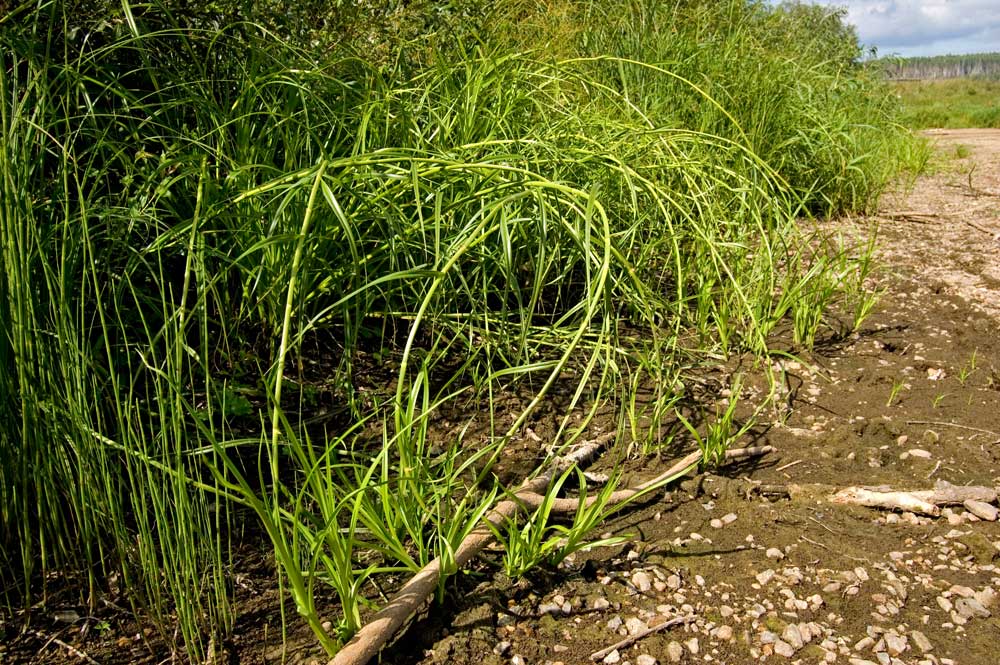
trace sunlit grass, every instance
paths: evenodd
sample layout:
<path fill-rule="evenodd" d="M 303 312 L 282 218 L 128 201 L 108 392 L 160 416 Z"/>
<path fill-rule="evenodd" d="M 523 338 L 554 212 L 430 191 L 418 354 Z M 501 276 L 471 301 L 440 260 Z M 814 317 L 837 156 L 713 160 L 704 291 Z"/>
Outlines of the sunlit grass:
<path fill-rule="evenodd" d="M 552 29 L 579 40 L 557 56 L 501 35 L 386 66 L 340 52 L 320 60 L 260 29 L 147 29 L 132 15 L 119 35 L 101 33 L 79 50 L 69 50 L 56 4 L 32 16 L 37 32 L 4 23 L 0 36 L 0 247 L 0 325 L 0 557 L 15 588 L 7 602 L 29 604 L 49 571 L 74 567 L 88 574 L 87 602 L 95 603 L 109 574 L 121 575 L 134 608 L 176 652 L 202 662 L 233 625 L 231 541 L 251 525 L 264 534 L 296 610 L 330 653 L 354 632 L 375 601 L 366 584 L 378 576 L 415 570 L 436 557 L 454 574 L 453 551 L 505 491 L 491 470 L 537 413 L 560 397 L 553 453 L 599 426 L 616 428 L 621 444 L 615 456 L 650 452 L 673 440 L 684 366 L 733 353 L 768 354 L 772 332 L 786 327 L 801 348 L 843 331 L 826 313 L 839 306 L 861 323 L 875 302 L 864 286 L 873 247 L 816 247 L 796 229 L 798 215 L 868 208 L 904 161 L 908 142 L 861 71 L 815 59 L 802 65 L 763 50 L 749 22 L 756 10 L 720 29 L 732 51 L 712 53 L 696 38 L 714 16 L 685 16 L 692 32 L 658 32 L 659 22 L 625 24 L 613 13 L 560 14 L 555 27 L 534 15 L 531 32 L 542 42 Z M 606 511 L 600 502 L 557 528 L 543 511 L 498 530 L 515 573 L 581 548 Z M 329 432 L 311 430 L 303 377 L 309 339 L 325 339 L 331 348 L 322 370 L 344 415 Z M 685 422 L 710 462 L 746 428 L 735 423 L 735 399 L 700 435 L 697 422 Z M 394 377 L 375 393 L 358 388 L 363 356 L 376 359 Z M 434 428 L 441 410 L 459 403 L 470 415 L 456 435 Z M 317 584 L 331 587 L 339 599 L 336 629 L 327 634 L 322 621 L 337 612 L 316 606 Z M 232 383 L 248 386 L 260 398 L 234 409 Z M 501 410 L 494 398 L 524 388 L 523 407 Z M 758 58 L 761 68 L 728 71 L 734 53 Z M 476 417 L 490 425 L 476 440 L 464 434 Z"/>
<path fill-rule="evenodd" d="M 984 79 L 942 79 L 940 80 L 896 81 L 891 84 L 898 97 L 902 110 L 901 121 L 915 129 L 940 128 L 1000 128 L 1000 81 Z"/>

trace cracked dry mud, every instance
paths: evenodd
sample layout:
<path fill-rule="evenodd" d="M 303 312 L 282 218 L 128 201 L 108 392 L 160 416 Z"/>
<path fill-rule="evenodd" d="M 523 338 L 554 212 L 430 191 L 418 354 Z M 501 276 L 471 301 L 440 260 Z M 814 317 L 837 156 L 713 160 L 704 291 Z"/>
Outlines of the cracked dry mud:
<path fill-rule="evenodd" d="M 1000 633 L 1000 567 L 1000 526 L 957 505 L 936 518 L 829 504 L 819 495 L 792 500 L 768 498 L 749 491 L 753 484 L 885 485 L 900 489 L 930 488 L 935 481 L 988 486 L 1000 485 L 1000 343 L 995 332 L 1000 325 L 1000 130 L 930 131 L 943 165 L 917 180 L 912 190 L 888 196 L 876 219 L 837 221 L 837 228 L 863 237 L 877 221 L 884 298 L 858 335 L 819 346 L 804 362 L 782 361 L 794 409 L 785 422 L 757 428 L 757 443 L 772 443 L 779 451 L 754 463 L 691 480 L 606 524 L 607 533 L 631 534 L 627 545 L 597 549 L 520 583 L 498 583 L 495 569 L 464 576 L 456 604 L 430 609 L 383 658 L 383 663 L 590 664 L 592 654 L 671 618 L 691 614 L 693 621 L 659 631 L 599 657 L 596 662 L 642 665 L 656 663 L 803 663 L 988 665 L 997 662 L 996 646 Z M 648 461 L 634 476 L 651 476 L 660 462 Z"/>

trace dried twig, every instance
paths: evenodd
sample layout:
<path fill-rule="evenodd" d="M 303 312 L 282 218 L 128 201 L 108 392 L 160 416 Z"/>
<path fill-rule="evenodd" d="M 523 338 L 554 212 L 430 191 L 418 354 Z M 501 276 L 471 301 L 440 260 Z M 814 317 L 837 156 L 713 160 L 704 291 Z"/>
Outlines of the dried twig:
<path fill-rule="evenodd" d="M 797 465 L 803 462 L 804 460 L 800 459 L 783 465 L 777 468 L 776 471 L 780 472 Z"/>
<path fill-rule="evenodd" d="M 55 644 L 61 647 L 74 656 L 85 661 L 91 665 L 100 665 L 96 660 L 78 648 L 54 636 L 48 636 L 38 630 L 33 630 L 32 633 L 40 639 L 45 640 L 44 644 L 39 650 L 39 652 L 43 651 L 51 644 Z"/>
<path fill-rule="evenodd" d="M 991 435 L 992 436 L 1000 436 L 1000 433 L 989 430 L 953 423 L 941 421 L 908 420 L 905 424 L 912 425 L 920 425 L 941 426 L 957 428 Z"/>
<path fill-rule="evenodd" d="M 649 635 L 677 625 L 689 623 L 695 620 L 695 615 L 685 615 L 687 616 L 676 617 L 655 626 L 649 627 L 614 644 L 599 651 L 593 653 L 590 657 L 592 661 L 599 661 L 604 659 L 607 655 L 616 650 L 628 647 Z"/>

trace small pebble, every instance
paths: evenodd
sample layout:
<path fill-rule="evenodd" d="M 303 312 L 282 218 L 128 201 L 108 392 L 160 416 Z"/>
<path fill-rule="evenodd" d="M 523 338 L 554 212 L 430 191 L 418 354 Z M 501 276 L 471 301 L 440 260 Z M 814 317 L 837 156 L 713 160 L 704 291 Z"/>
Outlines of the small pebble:
<path fill-rule="evenodd" d="M 733 630 L 731 626 L 726 625 L 722 625 L 713 630 L 713 634 L 717 639 L 722 640 L 728 640 L 732 639 L 733 635 Z"/>
<path fill-rule="evenodd" d="M 649 591 L 652 587 L 652 582 L 648 574 L 643 571 L 637 571 L 632 577 L 632 583 L 639 591 L 644 593 Z"/>
<path fill-rule="evenodd" d="M 1000 512 L 996 507 L 988 503 L 972 500 L 966 500 L 963 505 L 970 513 L 983 520 L 990 521 L 996 521 Z"/>
<path fill-rule="evenodd" d="M 769 569 L 757 574 L 754 578 L 762 585 L 766 585 L 773 579 L 775 574 L 773 570 Z"/>
<path fill-rule="evenodd" d="M 914 630 L 910 633 L 910 637 L 913 641 L 913 642 L 921 652 L 926 654 L 932 650 L 933 646 L 926 636 L 922 632 Z"/>
<path fill-rule="evenodd" d="M 907 647 L 907 640 L 905 637 L 891 633 L 887 633 L 884 638 L 885 640 L 885 648 L 891 656 L 897 656 L 903 653 Z"/>
<path fill-rule="evenodd" d="M 774 645 L 774 653 L 775 653 L 786 658 L 791 658 L 796 653 L 793 647 L 787 643 L 779 639 Z"/>

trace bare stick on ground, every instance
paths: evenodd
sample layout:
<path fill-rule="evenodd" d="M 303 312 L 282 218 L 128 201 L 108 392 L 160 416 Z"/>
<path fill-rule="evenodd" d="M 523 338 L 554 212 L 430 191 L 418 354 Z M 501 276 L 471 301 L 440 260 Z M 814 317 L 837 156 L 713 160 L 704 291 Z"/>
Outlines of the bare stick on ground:
<path fill-rule="evenodd" d="M 882 487 L 869 488 L 859 487 L 848 487 L 837 492 L 830 498 L 833 503 L 851 504 L 888 509 L 896 509 L 935 516 L 940 514 L 940 505 L 958 505 L 970 500 L 991 503 L 997 501 L 997 493 L 994 488 L 977 486 L 956 486 L 944 481 L 938 481 L 933 490 L 900 491 Z"/>
<path fill-rule="evenodd" d="M 990 504 L 997 502 L 998 494 L 996 488 L 981 486 L 958 486 L 939 479 L 933 489 L 919 490 L 902 490 L 885 486 L 836 488 L 828 485 L 807 484 L 771 485 L 760 485 L 752 483 L 751 490 L 766 496 L 785 498 L 803 498 L 818 499 L 824 496 L 832 503 L 905 511 L 934 516 L 940 515 L 940 506 L 963 504 L 968 501 Z"/>
<path fill-rule="evenodd" d="M 600 661 L 613 651 L 628 647 L 649 635 L 677 625 L 692 622 L 695 618 L 694 614 L 685 616 L 677 617 L 648 628 L 626 638 L 606 648 L 591 654 L 590 658 L 594 661 Z"/>

